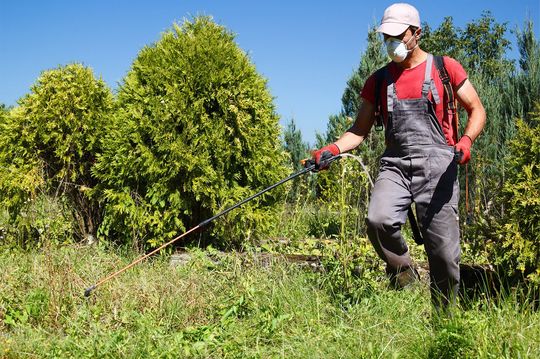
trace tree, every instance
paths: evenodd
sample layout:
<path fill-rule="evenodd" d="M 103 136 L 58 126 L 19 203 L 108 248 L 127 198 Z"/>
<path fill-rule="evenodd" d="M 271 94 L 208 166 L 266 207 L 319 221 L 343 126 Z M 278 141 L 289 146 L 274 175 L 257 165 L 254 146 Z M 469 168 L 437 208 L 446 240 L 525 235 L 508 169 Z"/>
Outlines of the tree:
<path fill-rule="evenodd" d="M 438 55 L 450 56 L 460 61 L 466 70 L 471 74 L 482 75 L 489 79 L 501 78 L 508 74 L 513 68 L 513 62 L 505 58 L 506 51 L 510 48 L 510 41 L 505 37 L 507 30 L 507 24 L 496 22 L 490 11 L 484 11 L 480 18 L 468 23 L 464 29 L 456 28 L 451 17 L 446 17 L 437 29 L 433 30 L 427 23 L 422 23 L 422 48 L 428 52 Z"/>
<path fill-rule="evenodd" d="M 302 160 L 307 158 L 310 156 L 309 149 L 309 145 L 302 140 L 302 134 L 299 128 L 298 130 L 294 119 L 291 119 L 287 125 L 283 135 L 283 142 L 285 151 L 288 153 L 290 160 L 290 165 L 293 171 L 296 172 L 300 171 L 303 167 Z M 287 198 L 289 202 L 295 202 L 301 195 L 305 195 L 305 193 L 302 194 L 302 188 L 301 184 L 303 183 L 301 178 L 297 178 L 292 181 L 291 192 L 292 195 Z"/>
<path fill-rule="evenodd" d="M 471 171 L 470 180 L 473 184 L 471 195 L 474 205 L 474 211 L 477 218 L 491 216 L 497 218 L 503 215 L 504 206 L 494 205 L 495 200 L 492 194 L 501 188 L 506 175 L 506 159 L 508 155 L 508 148 L 507 143 L 516 135 L 515 118 L 521 118 L 526 121 L 533 104 L 538 98 L 538 93 L 540 80 L 539 66 L 528 58 L 526 52 L 522 53 L 521 64 L 531 63 L 531 67 L 526 75 L 523 71 L 510 70 L 513 65 L 503 57 L 509 46 L 509 42 L 504 36 L 506 31 L 505 25 L 496 24 L 492 18 L 485 14 L 483 18 L 475 24 L 467 24 L 468 36 L 474 40 L 464 41 L 464 46 L 479 46 L 478 42 L 484 41 L 488 43 L 467 53 L 471 69 L 469 75 L 470 79 L 474 84 L 486 110 L 488 120 L 481 136 L 476 140 L 473 148 L 475 157 L 470 165 Z M 466 114 L 461 110 L 461 118 L 465 118 Z"/>
<path fill-rule="evenodd" d="M 508 29 L 506 23 L 500 24 L 496 22 L 493 16 L 489 11 L 485 11 L 479 20 L 468 23 L 462 32 L 460 40 L 465 51 L 464 65 L 470 72 L 481 73 L 487 78 L 496 79 L 508 74 L 513 68 L 513 63 L 505 58 L 505 54 L 510 47 L 510 41 L 504 37 Z"/>
<path fill-rule="evenodd" d="M 524 23 L 524 30 L 515 29 L 520 56 L 519 62 L 521 71 L 518 72 L 514 78 L 515 81 L 513 86 L 517 93 L 508 94 L 507 98 L 508 102 L 516 104 L 514 107 L 520 110 L 514 115 L 516 115 L 527 120 L 528 115 L 533 109 L 534 103 L 539 100 L 540 88 L 540 42 L 535 38 L 533 22 L 529 20 Z"/>
<path fill-rule="evenodd" d="M 432 31 L 430 26 L 426 23 L 422 23 L 422 48 L 426 51 L 435 55 L 445 56 L 449 56 L 456 59 L 461 60 L 464 58 L 464 49 L 460 39 L 461 33 L 461 29 L 457 28 L 454 26 L 452 17 L 446 17 L 438 28 Z"/>
<path fill-rule="evenodd" d="M 528 124 L 522 120 L 517 121 L 517 136 L 509 143 L 510 151 L 507 159 L 508 167 L 505 181 L 502 191 L 502 200 L 506 208 L 505 214 L 497 229 L 494 249 L 496 253 L 494 260 L 504 268 L 504 272 L 513 276 L 519 273 L 540 285 L 540 146 L 540 102 L 537 102 Z"/>
<path fill-rule="evenodd" d="M 516 31 L 521 49 L 520 67 L 513 74 L 494 83 L 488 78 L 481 82 L 479 93 L 484 102 L 488 116 L 488 121 L 484 132 L 475 143 L 476 153 L 473 165 L 474 171 L 470 177 L 473 184 L 471 192 L 474 203 L 474 213 L 477 221 L 469 230 L 472 238 L 479 238 L 478 243 L 486 244 L 485 238 L 493 238 L 493 228 L 498 227 L 501 222 L 501 218 L 507 218 L 505 225 L 512 229 L 508 214 L 517 203 L 510 205 L 508 197 L 494 196 L 501 188 L 506 187 L 506 192 L 510 189 L 508 184 L 516 182 L 515 164 L 510 160 L 514 157 L 525 159 L 527 154 L 517 154 L 517 148 L 534 153 L 535 147 L 525 150 L 528 145 L 532 145 L 534 139 L 519 139 L 530 132 L 538 129 L 537 122 L 538 110 L 534 111 L 534 104 L 540 102 L 540 43 L 534 39 L 534 35 L 528 32 L 531 27 L 526 24 L 524 32 Z M 495 247 L 500 248 L 500 242 L 496 242 Z M 494 252 L 489 247 L 487 253 Z M 535 197 L 531 193 L 531 201 Z M 522 161 L 522 168 L 526 161 Z"/>
<path fill-rule="evenodd" d="M 301 160 L 307 158 L 309 155 L 309 145 L 302 140 L 302 134 L 300 130 L 301 129 L 297 129 L 294 119 L 291 119 L 287 125 L 285 130 L 283 134 L 283 139 L 285 151 L 290 154 L 291 165 L 294 171 L 299 171 L 302 167 Z"/>
<path fill-rule="evenodd" d="M 520 67 L 523 72 L 528 73 L 531 68 L 532 63 L 531 60 L 536 58 L 537 60 L 538 43 L 535 38 L 533 22 L 530 20 L 526 21 L 524 26 L 524 30 L 515 29 L 517 30 L 515 32 L 517 36 L 518 47 L 520 55 L 519 63 Z"/>
<path fill-rule="evenodd" d="M 287 173 L 284 154 L 279 138 L 280 132 L 278 118 L 265 80 L 258 73 L 248 57 L 235 43 L 233 34 L 207 17 L 199 17 L 167 30 L 158 42 L 145 48 L 139 53 L 118 92 L 118 109 L 114 123 L 104 141 L 105 148 L 96 165 L 95 173 L 101 182 L 99 193 L 105 207 L 105 218 L 100 233 L 112 240 L 143 246 L 156 246 L 259 190 L 276 182 Z M 262 236 L 274 223 L 275 204 L 280 200 L 283 191 L 278 188 L 228 214 L 217 221 L 211 232 L 205 232 L 202 238 L 215 244 L 241 246 Z"/>
<path fill-rule="evenodd" d="M 109 117 L 113 103 L 112 93 L 101 79 L 96 79 L 90 69 L 78 64 L 73 64 L 43 72 L 31 89 L 30 93 L 19 100 L 19 106 L 13 109 L 0 129 L 0 188 L 2 204 L 10 210 L 12 215 L 17 216 L 26 203 L 35 198 L 38 191 L 49 196 L 66 198 L 68 207 L 77 223 L 78 235 L 81 239 L 95 235 L 101 214 L 98 203 L 88 195 L 88 190 L 96 185 L 96 181 L 90 172 L 99 149 L 99 140 L 103 133 L 103 128 Z"/>

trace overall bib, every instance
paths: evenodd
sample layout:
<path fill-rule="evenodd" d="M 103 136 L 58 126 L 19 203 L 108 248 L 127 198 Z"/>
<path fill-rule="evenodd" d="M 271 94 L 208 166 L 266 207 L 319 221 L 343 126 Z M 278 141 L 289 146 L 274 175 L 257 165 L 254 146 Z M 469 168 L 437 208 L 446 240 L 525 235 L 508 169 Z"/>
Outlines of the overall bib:
<path fill-rule="evenodd" d="M 371 195 L 367 219 L 368 236 L 378 254 L 387 264 L 387 271 L 392 277 L 411 270 L 412 262 L 407 245 L 401 234 L 401 227 L 406 221 L 408 208 L 415 202 L 416 213 L 429 262 L 432 299 L 437 306 L 444 306 L 454 301 L 457 294 L 459 282 L 460 239 L 458 213 L 459 186 L 457 179 L 457 165 L 454 161 L 454 148 L 447 144 L 442 128 L 436 117 L 433 105 L 428 97 L 430 91 L 435 102 L 439 103 L 439 96 L 431 76 L 433 56 L 428 55 L 421 99 L 398 99 L 394 82 L 388 68 L 384 69 L 387 82 L 387 108 L 388 114 L 385 133 L 387 147 L 380 161 L 380 170 Z"/>

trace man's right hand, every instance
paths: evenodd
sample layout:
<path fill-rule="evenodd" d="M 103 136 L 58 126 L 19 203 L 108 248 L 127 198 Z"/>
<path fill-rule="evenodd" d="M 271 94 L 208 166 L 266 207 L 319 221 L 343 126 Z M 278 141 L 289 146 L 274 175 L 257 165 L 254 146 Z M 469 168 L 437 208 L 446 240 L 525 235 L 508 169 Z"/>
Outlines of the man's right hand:
<path fill-rule="evenodd" d="M 471 158 L 471 154 L 470 150 L 472 145 L 472 139 L 467 135 L 463 135 L 455 147 L 456 155 L 457 153 L 456 162 L 459 164 L 464 164 L 468 163 Z"/>
<path fill-rule="evenodd" d="M 338 146 L 334 142 L 332 144 L 325 146 L 320 149 L 316 150 L 312 152 L 312 157 L 315 161 L 318 170 L 323 170 L 328 168 L 329 164 L 324 163 L 328 158 L 339 155 L 341 151 Z"/>

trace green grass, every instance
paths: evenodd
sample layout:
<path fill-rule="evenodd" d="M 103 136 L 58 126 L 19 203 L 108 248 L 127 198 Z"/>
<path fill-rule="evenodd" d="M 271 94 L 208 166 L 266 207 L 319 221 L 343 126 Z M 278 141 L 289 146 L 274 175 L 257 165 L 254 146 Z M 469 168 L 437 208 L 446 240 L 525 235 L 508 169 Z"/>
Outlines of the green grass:
<path fill-rule="evenodd" d="M 391 291 L 377 275 L 355 280 L 353 296 L 336 295 L 336 285 L 331 274 L 312 273 L 278 259 L 267 263 L 249 255 L 229 255 L 216 262 L 209 253 L 194 252 L 192 261 L 184 267 L 170 267 L 167 256 L 157 257 L 136 267 L 98 288 L 88 300 L 83 297 L 84 289 L 104 275 L 129 263 L 134 255 L 121 255 L 94 248 L 72 246 L 28 252 L 9 250 L 0 251 L 0 358 L 50 357 L 135 358 L 162 357 L 237 358 L 540 358 L 540 314 L 526 304 L 519 304 L 511 294 L 497 300 L 484 299 L 468 303 L 467 309 L 457 310 L 453 319 L 432 318 L 428 289 L 424 284 L 404 291 Z"/>

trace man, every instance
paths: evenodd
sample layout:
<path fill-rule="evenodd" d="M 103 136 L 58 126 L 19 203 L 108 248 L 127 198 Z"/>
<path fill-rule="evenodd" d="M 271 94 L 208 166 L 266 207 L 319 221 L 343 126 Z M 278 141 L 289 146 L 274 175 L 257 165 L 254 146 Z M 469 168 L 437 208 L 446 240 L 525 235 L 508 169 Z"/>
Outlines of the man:
<path fill-rule="evenodd" d="M 314 159 L 317 164 L 325 151 L 335 155 L 358 147 L 368 134 L 380 110 L 385 129 L 386 149 L 380 161 L 380 171 L 372 191 L 367 218 L 368 236 L 378 254 L 387 263 L 387 271 L 392 282 L 398 286 L 404 286 L 417 277 L 407 246 L 400 232 L 401 226 L 405 223 L 411 203 L 415 203 L 416 212 L 430 266 L 431 288 L 432 299 L 437 308 L 445 308 L 456 299 L 459 283 L 459 265 L 460 255 L 458 209 L 459 188 L 457 178 L 457 164 L 466 164 L 470 158 L 470 147 L 485 125 L 485 110 L 474 88 L 460 64 L 452 58 L 443 57 L 444 67 L 448 73 L 453 94 L 468 113 L 468 120 L 463 136 L 458 140 L 456 117 L 448 109 L 448 101 L 441 78 L 433 61 L 434 57 L 418 47 L 422 32 L 418 10 L 409 4 L 397 3 L 387 8 L 377 31 L 382 33 L 391 62 L 367 79 L 361 93 L 362 101 L 355 122 L 337 141 L 314 152 Z"/>

